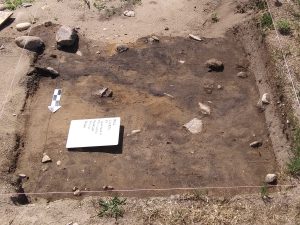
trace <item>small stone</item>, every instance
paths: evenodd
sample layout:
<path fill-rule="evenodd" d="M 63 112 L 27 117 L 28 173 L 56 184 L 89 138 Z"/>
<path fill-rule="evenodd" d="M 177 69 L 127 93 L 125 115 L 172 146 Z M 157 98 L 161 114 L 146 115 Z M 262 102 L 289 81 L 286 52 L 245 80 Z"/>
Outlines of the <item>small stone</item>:
<path fill-rule="evenodd" d="M 16 116 L 18 115 L 14 113 L 14 114 L 11 115 Z"/>
<path fill-rule="evenodd" d="M 134 17 L 135 16 L 135 12 L 130 10 L 125 10 L 127 11 L 124 11 L 123 15 L 129 17 Z"/>
<path fill-rule="evenodd" d="M 22 179 L 24 179 L 28 177 L 24 174 L 19 174 L 18 176 Z"/>
<path fill-rule="evenodd" d="M 54 24 L 50 21 L 46 21 L 44 24 L 45 27 L 48 27 L 53 25 Z"/>
<path fill-rule="evenodd" d="M 115 189 L 111 186 L 106 186 L 108 185 L 104 186 L 103 185 L 103 190 L 108 191 L 108 190 L 112 190 Z"/>
<path fill-rule="evenodd" d="M 221 85 L 217 85 L 217 89 L 219 89 L 219 90 L 223 88 Z"/>
<path fill-rule="evenodd" d="M 113 94 L 112 90 L 106 87 L 104 87 L 102 88 L 94 94 L 101 97 L 112 97 L 113 95 Z"/>
<path fill-rule="evenodd" d="M 19 47 L 24 48 L 28 50 L 36 52 L 41 50 L 44 46 L 44 42 L 41 39 L 41 38 L 34 36 L 19 36 L 21 37 L 17 37 L 15 40 L 16 43 Z"/>
<path fill-rule="evenodd" d="M 182 64 L 186 63 L 185 62 L 184 60 L 179 60 L 178 62 Z"/>
<path fill-rule="evenodd" d="M 211 111 L 210 107 L 200 102 L 198 103 L 202 114 L 206 115 L 210 115 Z"/>
<path fill-rule="evenodd" d="M 45 153 L 43 154 L 42 163 L 52 162 L 50 161 L 52 161 L 50 157 L 46 154 Z"/>
<path fill-rule="evenodd" d="M 57 166 L 60 166 L 61 165 L 61 161 L 60 160 L 56 162 Z"/>
<path fill-rule="evenodd" d="M 73 196 L 80 196 L 81 195 L 81 191 L 78 189 L 76 190 L 75 190 L 73 194 L 75 195 Z"/>
<path fill-rule="evenodd" d="M 154 42 L 158 43 L 160 41 L 158 37 L 154 36 L 152 36 L 148 38 L 148 42 L 151 43 L 156 43 Z"/>
<path fill-rule="evenodd" d="M 79 187 L 75 186 L 71 189 L 74 191 L 78 190 L 78 188 Z"/>
<path fill-rule="evenodd" d="M 31 25 L 31 23 L 27 22 L 23 22 L 25 23 L 19 23 L 16 25 L 16 29 L 19 31 L 23 31 L 28 29 Z"/>
<path fill-rule="evenodd" d="M 76 53 L 77 55 L 82 56 L 82 52 L 78 50 Z"/>
<path fill-rule="evenodd" d="M 141 131 L 141 130 L 137 129 L 139 130 L 132 130 L 130 134 L 126 135 L 129 136 L 142 132 Z"/>
<path fill-rule="evenodd" d="M 76 30 L 75 29 L 64 25 L 60 27 L 56 34 L 56 40 L 58 47 L 69 47 L 73 46 L 78 38 L 78 35 Z"/>
<path fill-rule="evenodd" d="M 189 34 L 189 37 L 194 40 L 198 41 L 202 41 L 202 39 L 198 36 L 191 34 Z"/>
<path fill-rule="evenodd" d="M 102 52 L 98 51 L 97 50 L 96 54 L 100 54 Z"/>
<path fill-rule="evenodd" d="M 193 119 L 189 122 L 184 125 L 184 127 L 192 133 L 192 134 L 196 134 L 202 132 L 203 127 L 203 123 L 202 120 L 200 120 L 196 118 Z"/>
<path fill-rule="evenodd" d="M 258 147 L 262 146 L 262 142 L 260 141 L 255 141 L 251 143 L 250 142 L 250 147 L 254 148 L 258 148 Z"/>
<path fill-rule="evenodd" d="M 265 178 L 265 183 L 270 184 L 276 184 L 277 180 L 277 175 L 275 174 L 267 174 Z"/>
<path fill-rule="evenodd" d="M 0 51 L 1 50 L 5 49 L 4 45 L 1 45 L 0 47 Z"/>
<path fill-rule="evenodd" d="M 24 8 L 31 7 L 33 5 L 30 3 L 22 3 L 22 5 Z"/>
<path fill-rule="evenodd" d="M 248 76 L 248 74 L 247 73 L 242 71 L 243 72 L 239 72 L 237 75 L 237 77 L 242 78 L 247 78 Z"/>
<path fill-rule="evenodd" d="M 264 93 L 261 100 L 263 104 L 270 104 L 270 95 L 268 93 Z"/>
<path fill-rule="evenodd" d="M 116 47 L 116 51 L 119 53 L 121 53 L 127 51 L 129 49 L 127 45 L 119 45 Z"/>
<path fill-rule="evenodd" d="M 4 11 L 6 8 L 5 4 L 0 4 L 0 11 Z"/>
<path fill-rule="evenodd" d="M 223 62 L 220 61 L 214 58 L 207 60 L 205 64 L 209 69 L 209 72 L 213 71 L 220 72 L 224 70 L 224 66 Z"/>
<path fill-rule="evenodd" d="M 165 27 L 164 31 L 165 30 L 168 31 L 169 29 L 169 27 Z"/>

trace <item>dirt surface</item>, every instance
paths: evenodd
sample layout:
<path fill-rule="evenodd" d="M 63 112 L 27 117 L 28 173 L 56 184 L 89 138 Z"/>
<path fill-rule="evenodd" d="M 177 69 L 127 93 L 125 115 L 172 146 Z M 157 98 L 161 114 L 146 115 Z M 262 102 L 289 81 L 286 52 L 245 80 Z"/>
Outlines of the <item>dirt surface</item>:
<path fill-rule="evenodd" d="M 89 7 L 84 1 L 36 0 L 32 7 L 16 9 L 13 16 L 1 29 L 0 42 L 6 47 L 0 50 L 1 63 L 0 107 L 4 106 L 0 121 L 1 176 L 0 185 L 3 192 L 14 192 L 15 178 L 21 172 L 30 177 L 22 186 L 28 192 L 66 191 L 71 192 L 74 185 L 83 190 L 102 190 L 103 185 L 110 185 L 117 189 L 252 185 L 262 185 L 266 173 L 279 173 L 279 184 L 298 184 L 285 174 L 285 165 L 289 158 L 289 142 L 283 114 L 276 105 L 280 92 L 273 77 L 272 60 L 269 48 L 265 48 L 255 25 L 246 22 L 257 12 L 257 1 L 238 0 L 186 1 L 157 1 L 143 0 L 139 5 L 132 1 L 104 1 L 103 9 L 96 8 L 92 0 Z M 85 195 L 77 200 L 66 200 L 74 194 L 30 196 L 31 204 L 24 206 L 14 206 L 7 196 L 2 196 L 1 224 L 66 224 L 73 221 L 82 224 L 249 224 L 299 224 L 299 189 L 282 191 L 271 195 L 270 203 L 264 203 L 258 194 L 259 189 L 251 189 L 223 190 L 217 193 L 209 189 L 209 197 L 194 193 L 192 197 L 186 195 L 167 197 L 172 194 L 184 192 L 145 192 L 127 195 L 145 198 L 129 198 L 125 207 L 125 218 L 119 221 L 105 218 L 99 220 L 92 202 L 98 199 Z M 89 151 L 68 151 L 65 146 L 70 120 L 75 119 L 121 116 L 123 129 L 123 143 L 114 149 L 104 148 Z M 14 44 L 14 37 L 28 35 L 28 31 L 18 32 L 15 28 L 16 23 L 29 21 L 34 24 L 30 34 L 39 36 L 46 42 L 46 51 L 39 57 L 36 66 L 52 66 L 62 74 L 56 79 L 46 78 L 26 77 L 30 56 L 25 50 L 23 54 Z M 66 53 L 56 49 L 54 40 L 57 24 L 46 28 L 42 24 L 47 21 L 77 27 L 80 36 L 79 49 L 81 56 L 73 52 Z M 54 88 L 63 88 L 62 108 L 53 115 L 47 108 L 50 103 Z M 193 135 L 181 126 L 196 117 L 203 120 L 204 128 L 200 134 Z M 223 61 L 226 69 L 222 72 L 209 72 L 204 64 L 206 60 L 213 57 Z M 263 113 L 258 111 L 256 105 L 259 98 L 265 92 L 272 93 L 271 103 Z M 113 91 L 113 98 L 101 99 L 93 94 L 105 85 Z M 208 116 L 202 115 L 197 102 L 209 105 L 213 112 Z M 118 43 L 127 43 L 130 50 L 116 55 L 115 48 Z M 215 195 L 242 194 L 251 192 L 255 194 L 217 199 Z M 256 140 L 263 141 L 262 147 L 254 150 L 248 144 Z M 153 34 L 160 38 L 160 43 L 147 43 L 147 38 Z M 51 163 L 41 164 L 44 151 L 53 159 Z M 135 10 L 136 16 L 128 18 L 122 15 L 124 10 Z M 204 41 L 198 42 L 187 38 L 190 33 L 200 36 Z M 246 71 L 250 74 L 245 80 L 236 76 L 238 71 Z M 25 102 L 24 99 L 28 90 L 33 93 Z M 135 129 L 141 129 L 140 133 L 129 135 Z M 165 196 L 164 198 L 150 198 L 156 195 Z M 55 164 L 59 159 L 61 166 Z M 213 17 L 219 19 L 215 23 Z M 35 92 L 36 83 L 39 87 Z"/>

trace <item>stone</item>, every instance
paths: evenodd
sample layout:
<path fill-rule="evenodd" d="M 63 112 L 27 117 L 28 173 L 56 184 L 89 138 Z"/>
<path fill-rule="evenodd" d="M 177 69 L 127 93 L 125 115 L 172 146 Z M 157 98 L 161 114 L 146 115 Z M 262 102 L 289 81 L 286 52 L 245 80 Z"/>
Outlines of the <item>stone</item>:
<path fill-rule="evenodd" d="M 265 183 L 270 184 L 276 184 L 277 180 L 277 175 L 275 174 L 267 174 L 265 178 Z"/>
<path fill-rule="evenodd" d="M 82 52 L 78 50 L 76 53 L 77 55 L 82 56 Z"/>
<path fill-rule="evenodd" d="M 113 190 L 114 188 L 113 187 L 108 185 L 109 186 L 105 185 L 107 186 L 103 186 L 103 190 L 108 191 L 109 190 Z"/>
<path fill-rule="evenodd" d="M 185 128 L 193 134 L 197 134 L 201 132 L 202 132 L 203 127 L 203 123 L 202 120 L 200 120 L 196 118 L 193 119 L 189 122 L 184 125 Z"/>
<path fill-rule="evenodd" d="M 125 10 L 127 11 L 124 11 L 123 15 L 129 17 L 134 17 L 135 16 L 135 12 L 130 10 Z"/>
<path fill-rule="evenodd" d="M 0 11 L 4 11 L 6 8 L 5 4 L 0 4 Z"/>
<path fill-rule="evenodd" d="M 52 162 L 51 161 L 53 160 L 45 153 L 43 154 L 42 163 Z"/>
<path fill-rule="evenodd" d="M 0 46 L 0 50 L 6 49 L 5 48 L 3 44 Z"/>
<path fill-rule="evenodd" d="M 217 89 L 221 90 L 222 89 L 224 88 L 220 85 L 217 85 Z"/>
<path fill-rule="evenodd" d="M 238 73 L 237 76 L 237 77 L 242 78 L 247 78 L 248 76 L 249 75 L 245 72 L 242 71 Z"/>
<path fill-rule="evenodd" d="M 204 104 L 200 102 L 198 103 L 199 105 L 199 107 L 202 114 L 206 115 L 210 115 L 211 111 L 210 107 L 209 106 Z"/>
<path fill-rule="evenodd" d="M 169 27 L 165 27 L 164 30 L 168 31 L 169 29 Z"/>
<path fill-rule="evenodd" d="M 19 31 L 23 31 L 28 29 L 31 25 L 31 23 L 27 22 L 23 22 L 25 23 L 19 23 L 16 25 L 16 29 Z"/>
<path fill-rule="evenodd" d="M 48 27 L 53 25 L 54 24 L 50 21 L 46 21 L 44 24 L 45 27 Z"/>
<path fill-rule="evenodd" d="M 60 160 L 56 162 L 57 166 L 60 166 L 61 165 L 61 161 Z"/>
<path fill-rule="evenodd" d="M 251 143 L 250 142 L 250 147 L 254 148 L 258 148 L 258 147 L 262 146 L 262 142 L 260 141 L 255 141 Z"/>
<path fill-rule="evenodd" d="M 207 60 L 205 64 L 209 69 L 209 72 L 213 71 L 220 72 L 224 70 L 224 66 L 223 62 L 214 58 Z"/>
<path fill-rule="evenodd" d="M 31 7 L 33 5 L 30 3 L 22 3 L 22 5 L 24 8 Z"/>
<path fill-rule="evenodd" d="M 262 97 L 261 102 L 264 104 L 270 104 L 270 95 L 268 93 L 264 93 Z"/>
<path fill-rule="evenodd" d="M 148 42 L 151 43 L 158 43 L 160 41 L 158 37 L 154 36 L 152 36 L 148 38 Z"/>
<path fill-rule="evenodd" d="M 275 6 L 278 7 L 282 6 L 283 2 L 282 0 L 275 0 Z"/>
<path fill-rule="evenodd" d="M 102 88 L 94 94 L 98 96 L 101 97 L 112 97 L 113 95 L 113 94 L 112 90 L 106 87 L 104 87 Z"/>
<path fill-rule="evenodd" d="M 116 47 L 116 51 L 119 53 L 121 53 L 127 51 L 129 49 L 127 45 L 119 45 Z"/>
<path fill-rule="evenodd" d="M 24 179 L 28 177 L 24 174 L 19 174 L 18 176 L 22 179 Z"/>
<path fill-rule="evenodd" d="M 78 35 L 75 29 L 64 25 L 60 27 L 56 34 L 56 40 L 58 47 L 71 47 L 74 45 L 78 38 Z"/>
<path fill-rule="evenodd" d="M 202 39 L 198 36 L 191 34 L 189 34 L 189 37 L 194 40 L 198 41 L 202 41 Z"/>
<path fill-rule="evenodd" d="M 34 66 L 36 67 L 30 67 L 29 71 L 27 73 L 28 76 L 34 75 L 43 76 L 41 77 L 46 77 L 57 78 L 55 77 L 59 76 L 59 72 L 52 68 L 53 67 L 49 67 L 43 68 L 45 67 Z"/>
<path fill-rule="evenodd" d="M 126 135 L 129 136 L 130 136 L 141 132 L 142 131 L 138 129 L 136 130 L 132 130 L 130 134 Z"/>
<path fill-rule="evenodd" d="M 74 196 L 80 196 L 81 195 L 81 191 L 78 189 L 73 192 Z"/>
<path fill-rule="evenodd" d="M 19 47 L 24 48 L 28 50 L 36 52 L 41 51 L 44 47 L 44 43 L 42 39 L 38 37 L 34 36 L 20 36 L 15 39 L 15 42 Z"/>

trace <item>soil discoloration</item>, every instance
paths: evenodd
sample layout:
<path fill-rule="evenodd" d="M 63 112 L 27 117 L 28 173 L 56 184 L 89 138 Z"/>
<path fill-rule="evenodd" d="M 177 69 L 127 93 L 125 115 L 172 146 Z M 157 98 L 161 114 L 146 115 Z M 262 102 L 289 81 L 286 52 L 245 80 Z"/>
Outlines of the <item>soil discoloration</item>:
<path fill-rule="evenodd" d="M 36 64 L 40 66 L 50 66 L 59 71 L 60 76 L 55 79 L 41 77 L 38 91 L 29 99 L 31 103 L 25 110 L 30 116 L 26 129 L 27 134 L 25 148 L 21 155 L 18 166 L 18 170 L 30 175 L 31 179 L 24 184 L 25 191 L 69 191 L 74 186 L 89 190 L 96 190 L 105 185 L 111 185 L 117 189 L 216 186 L 249 185 L 260 185 L 266 173 L 275 170 L 275 162 L 263 114 L 257 111 L 256 104 L 259 98 L 253 74 L 243 81 L 236 76 L 241 65 L 245 69 L 249 65 L 242 47 L 232 34 L 228 33 L 226 38 L 206 39 L 202 42 L 196 42 L 187 38 L 176 38 L 160 37 L 160 44 L 147 44 L 143 38 L 131 45 L 128 51 L 111 55 L 108 50 L 99 55 L 93 52 L 93 43 L 80 38 L 79 46 L 82 56 L 58 50 L 48 47 Z M 88 152 L 69 152 L 65 147 L 69 125 L 72 119 L 105 117 L 120 116 L 125 129 L 123 143 L 117 154 L 110 154 L 109 150 Z M 47 109 L 45 99 L 51 100 L 53 89 L 59 87 L 63 89 L 62 108 L 56 113 L 51 115 Z M 193 135 L 184 129 L 183 125 L 195 117 L 202 118 L 204 126 L 202 134 Z M 56 27 L 52 29 L 40 27 L 32 33 L 38 32 L 45 42 L 46 46 L 53 46 Z M 211 58 L 219 58 L 226 66 L 223 72 L 208 72 L 204 62 Z M 114 94 L 112 98 L 96 99 L 93 93 L 104 86 L 112 90 Z M 61 167 L 54 164 L 42 165 L 40 161 L 44 151 L 55 161 L 61 161 Z M 210 116 L 203 116 L 198 105 L 199 101 L 210 105 L 212 112 Z M 254 151 L 248 144 L 254 141 L 259 136 L 264 145 Z M 160 92 L 169 95 L 158 95 L 153 92 L 153 85 L 159 87 Z M 127 136 L 132 131 L 140 128 L 140 133 Z M 209 84 L 211 92 L 207 93 L 205 89 Z M 217 85 L 222 85 L 224 89 L 217 89 Z"/>

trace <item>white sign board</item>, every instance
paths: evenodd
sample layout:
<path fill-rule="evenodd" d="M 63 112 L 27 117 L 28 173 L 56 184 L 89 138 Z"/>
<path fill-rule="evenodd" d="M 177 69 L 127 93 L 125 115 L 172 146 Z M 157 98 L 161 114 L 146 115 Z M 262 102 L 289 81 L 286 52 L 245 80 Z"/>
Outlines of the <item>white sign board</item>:
<path fill-rule="evenodd" d="M 120 125 L 120 117 L 116 117 L 112 118 L 98 118 L 94 119 L 76 120 L 72 120 L 70 126 L 66 147 L 67 148 L 77 148 L 88 147 L 109 146 L 113 146 L 118 145 L 119 141 Z"/>

